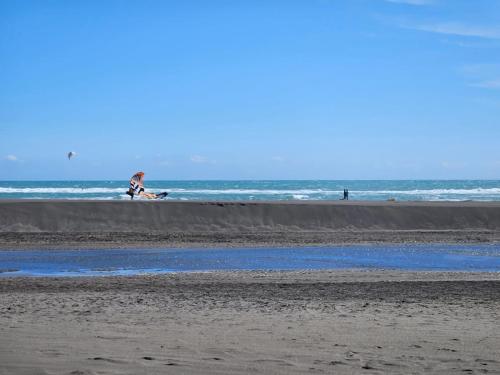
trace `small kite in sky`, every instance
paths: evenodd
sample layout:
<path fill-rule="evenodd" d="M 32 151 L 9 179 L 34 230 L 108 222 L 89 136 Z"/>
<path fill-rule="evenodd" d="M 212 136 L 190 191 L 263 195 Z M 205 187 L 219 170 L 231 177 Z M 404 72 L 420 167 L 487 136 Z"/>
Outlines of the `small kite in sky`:
<path fill-rule="evenodd" d="M 70 151 L 67 155 L 67 156 L 69 160 L 73 157 L 76 156 L 76 152 L 72 151 Z"/>

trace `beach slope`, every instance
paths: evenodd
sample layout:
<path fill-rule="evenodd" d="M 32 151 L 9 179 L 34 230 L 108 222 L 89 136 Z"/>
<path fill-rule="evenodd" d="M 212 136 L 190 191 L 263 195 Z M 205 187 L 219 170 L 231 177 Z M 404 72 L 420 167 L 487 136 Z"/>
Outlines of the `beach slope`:
<path fill-rule="evenodd" d="M 257 202 L 101 201 L 39 200 L 2 200 L 0 204 L 0 248 L 59 246 L 73 247 L 180 246 L 226 246 L 334 244 L 346 243 L 463 242 L 498 242 L 500 238 L 500 202 L 342 202 L 337 201 L 293 202 Z"/>

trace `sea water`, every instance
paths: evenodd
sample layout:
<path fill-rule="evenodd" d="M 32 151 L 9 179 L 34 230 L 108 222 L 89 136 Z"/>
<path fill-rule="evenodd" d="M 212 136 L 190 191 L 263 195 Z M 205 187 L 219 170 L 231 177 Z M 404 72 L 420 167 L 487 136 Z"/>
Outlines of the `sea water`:
<path fill-rule="evenodd" d="M 145 186 L 147 191 L 158 193 L 164 191 L 170 192 L 167 199 L 188 200 L 215 200 L 219 201 L 242 200 L 248 201 L 261 200 L 337 200 L 343 197 L 343 189 L 349 189 L 349 198 L 356 200 L 382 200 L 395 199 L 401 201 L 500 201 L 500 180 L 400 180 L 396 181 L 364 180 L 329 181 L 325 180 L 275 181 L 168 181 L 147 181 Z M 79 199 L 110 200 L 131 199 L 125 193 L 128 187 L 128 181 L 0 181 L 0 199 Z"/>
<path fill-rule="evenodd" d="M 12 251 L 0 251 L 0 277 L 17 276 L 92 276 L 129 275 L 149 273 L 187 272 L 238 270 L 320 270 L 343 269 L 378 269 L 444 271 L 479 271 L 500 272 L 500 245 L 402 245 L 380 246 L 350 246 L 289 248 L 173 249 L 72 250 Z"/>

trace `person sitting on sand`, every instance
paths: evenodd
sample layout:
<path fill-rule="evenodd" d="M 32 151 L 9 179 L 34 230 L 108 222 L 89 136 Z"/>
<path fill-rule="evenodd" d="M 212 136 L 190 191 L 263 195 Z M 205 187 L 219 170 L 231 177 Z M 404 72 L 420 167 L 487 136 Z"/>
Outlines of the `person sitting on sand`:
<path fill-rule="evenodd" d="M 130 180 L 130 186 L 128 192 L 127 190 L 127 194 L 131 196 L 131 199 L 133 199 L 134 195 L 145 196 L 143 197 L 150 198 L 155 198 L 158 196 L 155 194 L 149 193 L 145 193 L 144 188 L 144 172 L 140 171 L 133 175 Z"/>

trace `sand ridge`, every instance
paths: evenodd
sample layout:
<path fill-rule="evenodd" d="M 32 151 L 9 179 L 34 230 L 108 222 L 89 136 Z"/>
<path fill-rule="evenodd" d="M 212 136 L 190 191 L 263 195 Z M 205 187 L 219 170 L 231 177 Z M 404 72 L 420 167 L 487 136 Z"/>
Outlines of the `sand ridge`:
<path fill-rule="evenodd" d="M 281 202 L 206 202 L 184 201 L 80 201 L 58 200 L 1 200 L 0 205 L 0 232 L 141 232 L 152 233 L 169 231 L 174 232 L 187 232 L 227 231 L 236 232 L 262 230 L 294 231 L 299 230 L 458 230 L 500 230 L 500 202 L 348 202 L 327 201 L 317 202 Z"/>
<path fill-rule="evenodd" d="M 464 243 L 500 242 L 500 202 L 365 202 L 354 201 L 288 202 L 254 202 L 104 201 L 34 200 L 0 200 L 0 249 L 25 248 L 50 248 L 163 247 L 274 246 L 294 246 L 362 243 L 429 243 L 433 242 Z"/>

